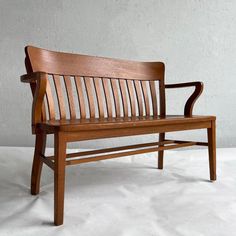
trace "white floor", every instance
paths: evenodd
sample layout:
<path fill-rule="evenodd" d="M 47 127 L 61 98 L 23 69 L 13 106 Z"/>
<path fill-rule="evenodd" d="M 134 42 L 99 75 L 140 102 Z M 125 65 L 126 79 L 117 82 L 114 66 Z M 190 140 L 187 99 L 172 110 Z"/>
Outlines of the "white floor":
<path fill-rule="evenodd" d="M 102 236 L 175 236 L 179 235 L 192 236 L 231 236 L 236 235 L 236 149 L 218 149 L 218 179 L 215 183 L 209 182 L 207 150 L 166 151 L 164 171 L 156 169 L 156 161 L 155 154 L 127 157 L 99 162 L 68 167 L 67 171 L 64 225 L 59 227 L 53 226 L 53 178 L 52 171 L 46 166 L 43 170 L 42 177 L 41 192 L 39 196 L 31 196 L 29 192 L 31 165 L 33 148 L 20 148 L 0 147 L 0 236 L 10 235 L 35 236 L 57 235 Z"/>

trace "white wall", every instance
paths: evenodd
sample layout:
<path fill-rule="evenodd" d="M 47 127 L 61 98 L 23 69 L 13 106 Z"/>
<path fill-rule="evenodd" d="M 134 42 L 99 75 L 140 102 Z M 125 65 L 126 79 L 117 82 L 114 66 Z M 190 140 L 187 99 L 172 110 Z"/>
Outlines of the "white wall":
<path fill-rule="evenodd" d="M 0 137 L 0 145 L 27 146 L 32 146 L 34 140 L 30 132 L 30 122 L 31 96 L 29 87 L 20 83 L 19 76 L 24 73 L 24 46 L 29 44 L 49 49 L 95 55 L 140 60 L 160 60 L 166 62 L 166 83 L 172 83 L 199 80 L 203 81 L 206 89 L 195 107 L 194 114 L 213 114 L 217 116 L 217 132 L 218 146 L 230 147 L 236 145 L 236 125 L 235 121 L 236 109 L 236 24 L 235 16 L 236 10 L 236 1 L 232 0 L 225 1 L 219 0 L 146 0 L 98 0 L 42 0 L 38 1 L 28 0 L 0 0 Z M 180 114 L 183 110 L 182 103 L 191 90 L 186 93 L 182 90 L 167 92 L 171 94 L 167 98 L 171 103 L 169 111 Z M 182 137 L 200 139 L 205 136 L 205 132 L 196 132 L 184 135 L 177 135 Z M 99 146 L 120 144 L 125 141 L 114 139 L 107 142 L 96 142 Z M 142 140 L 153 140 L 157 136 L 144 136 Z M 94 143 L 84 142 L 80 145 L 90 148 Z M 142 139 L 132 138 L 133 142 Z"/>

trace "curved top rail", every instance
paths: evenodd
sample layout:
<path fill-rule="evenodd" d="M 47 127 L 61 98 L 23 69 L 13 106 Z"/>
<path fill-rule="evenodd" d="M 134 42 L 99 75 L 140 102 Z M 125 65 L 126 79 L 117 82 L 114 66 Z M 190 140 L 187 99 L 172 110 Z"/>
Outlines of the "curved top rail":
<path fill-rule="evenodd" d="M 162 80 L 164 77 L 164 63 L 160 62 L 142 62 L 126 60 L 115 59 L 93 56 L 84 55 L 68 53 L 51 51 L 31 46 L 26 46 L 26 56 L 28 57 L 32 70 L 32 72 L 41 71 L 51 74 L 66 75 L 75 75 L 93 77 L 99 77 L 116 78 L 138 80 Z"/>

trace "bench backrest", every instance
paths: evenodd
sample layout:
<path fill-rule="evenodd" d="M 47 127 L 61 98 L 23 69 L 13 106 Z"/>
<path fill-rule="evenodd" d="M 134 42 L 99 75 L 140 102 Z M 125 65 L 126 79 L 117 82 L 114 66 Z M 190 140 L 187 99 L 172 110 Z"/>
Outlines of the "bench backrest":
<path fill-rule="evenodd" d="M 91 56 L 58 52 L 51 51 L 29 46 L 26 49 L 26 68 L 28 73 L 40 71 L 47 73 L 48 77 L 47 89 L 45 99 L 45 103 L 42 111 L 44 115 L 42 117 L 43 120 L 87 118 L 93 118 L 147 116 L 165 115 L 165 100 L 164 77 L 164 64 L 161 62 L 139 62 L 106 58 Z"/>

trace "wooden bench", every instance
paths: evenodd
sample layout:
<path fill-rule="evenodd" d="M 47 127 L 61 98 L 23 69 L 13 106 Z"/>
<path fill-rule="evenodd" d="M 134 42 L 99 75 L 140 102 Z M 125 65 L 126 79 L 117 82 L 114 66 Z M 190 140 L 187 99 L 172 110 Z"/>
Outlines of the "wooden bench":
<path fill-rule="evenodd" d="M 98 57 L 65 53 L 49 51 L 44 49 L 29 46 L 25 48 L 26 55 L 25 62 L 27 74 L 20 77 L 21 81 L 30 84 L 33 96 L 32 115 L 32 131 L 36 136 L 35 150 L 32 169 L 31 192 L 34 196 L 39 193 L 42 164 L 44 163 L 54 171 L 54 225 L 63 225 L 64 200 L 65 166 L 71 165 L 150 152 L 158 152 L 158 168 L 163 169 L 163 158 L 164 150 L 197 145 L 208 146 L 210 177 L 212 181 L 216 180 L 216 155 L 215 116 L 192 116 L 193 105 L 203 90 L 203 84 L 199 82 L 194 82 L 175 84 L 164 84 L 164 64 L 160 62 L 139 62 Z M 147 143 L 95 150 L 66 154 L 66 147 L 68 142 L 106 138 L 159 133 L 159 142 Z M 166 89 L 189 87 L 193 86 L 195 90 L 186 102 L 183 115 L 166 115 L 166 108 L 165 93 Z M 171 140 L 165 139 L 165 133 L 173 131 L 193 130 L 196 129 L 207 129 L 208 142 L 202 142 Z M 46 138 L 48 134 L 54 134 L 54 156 L 45 156 Z"/>

